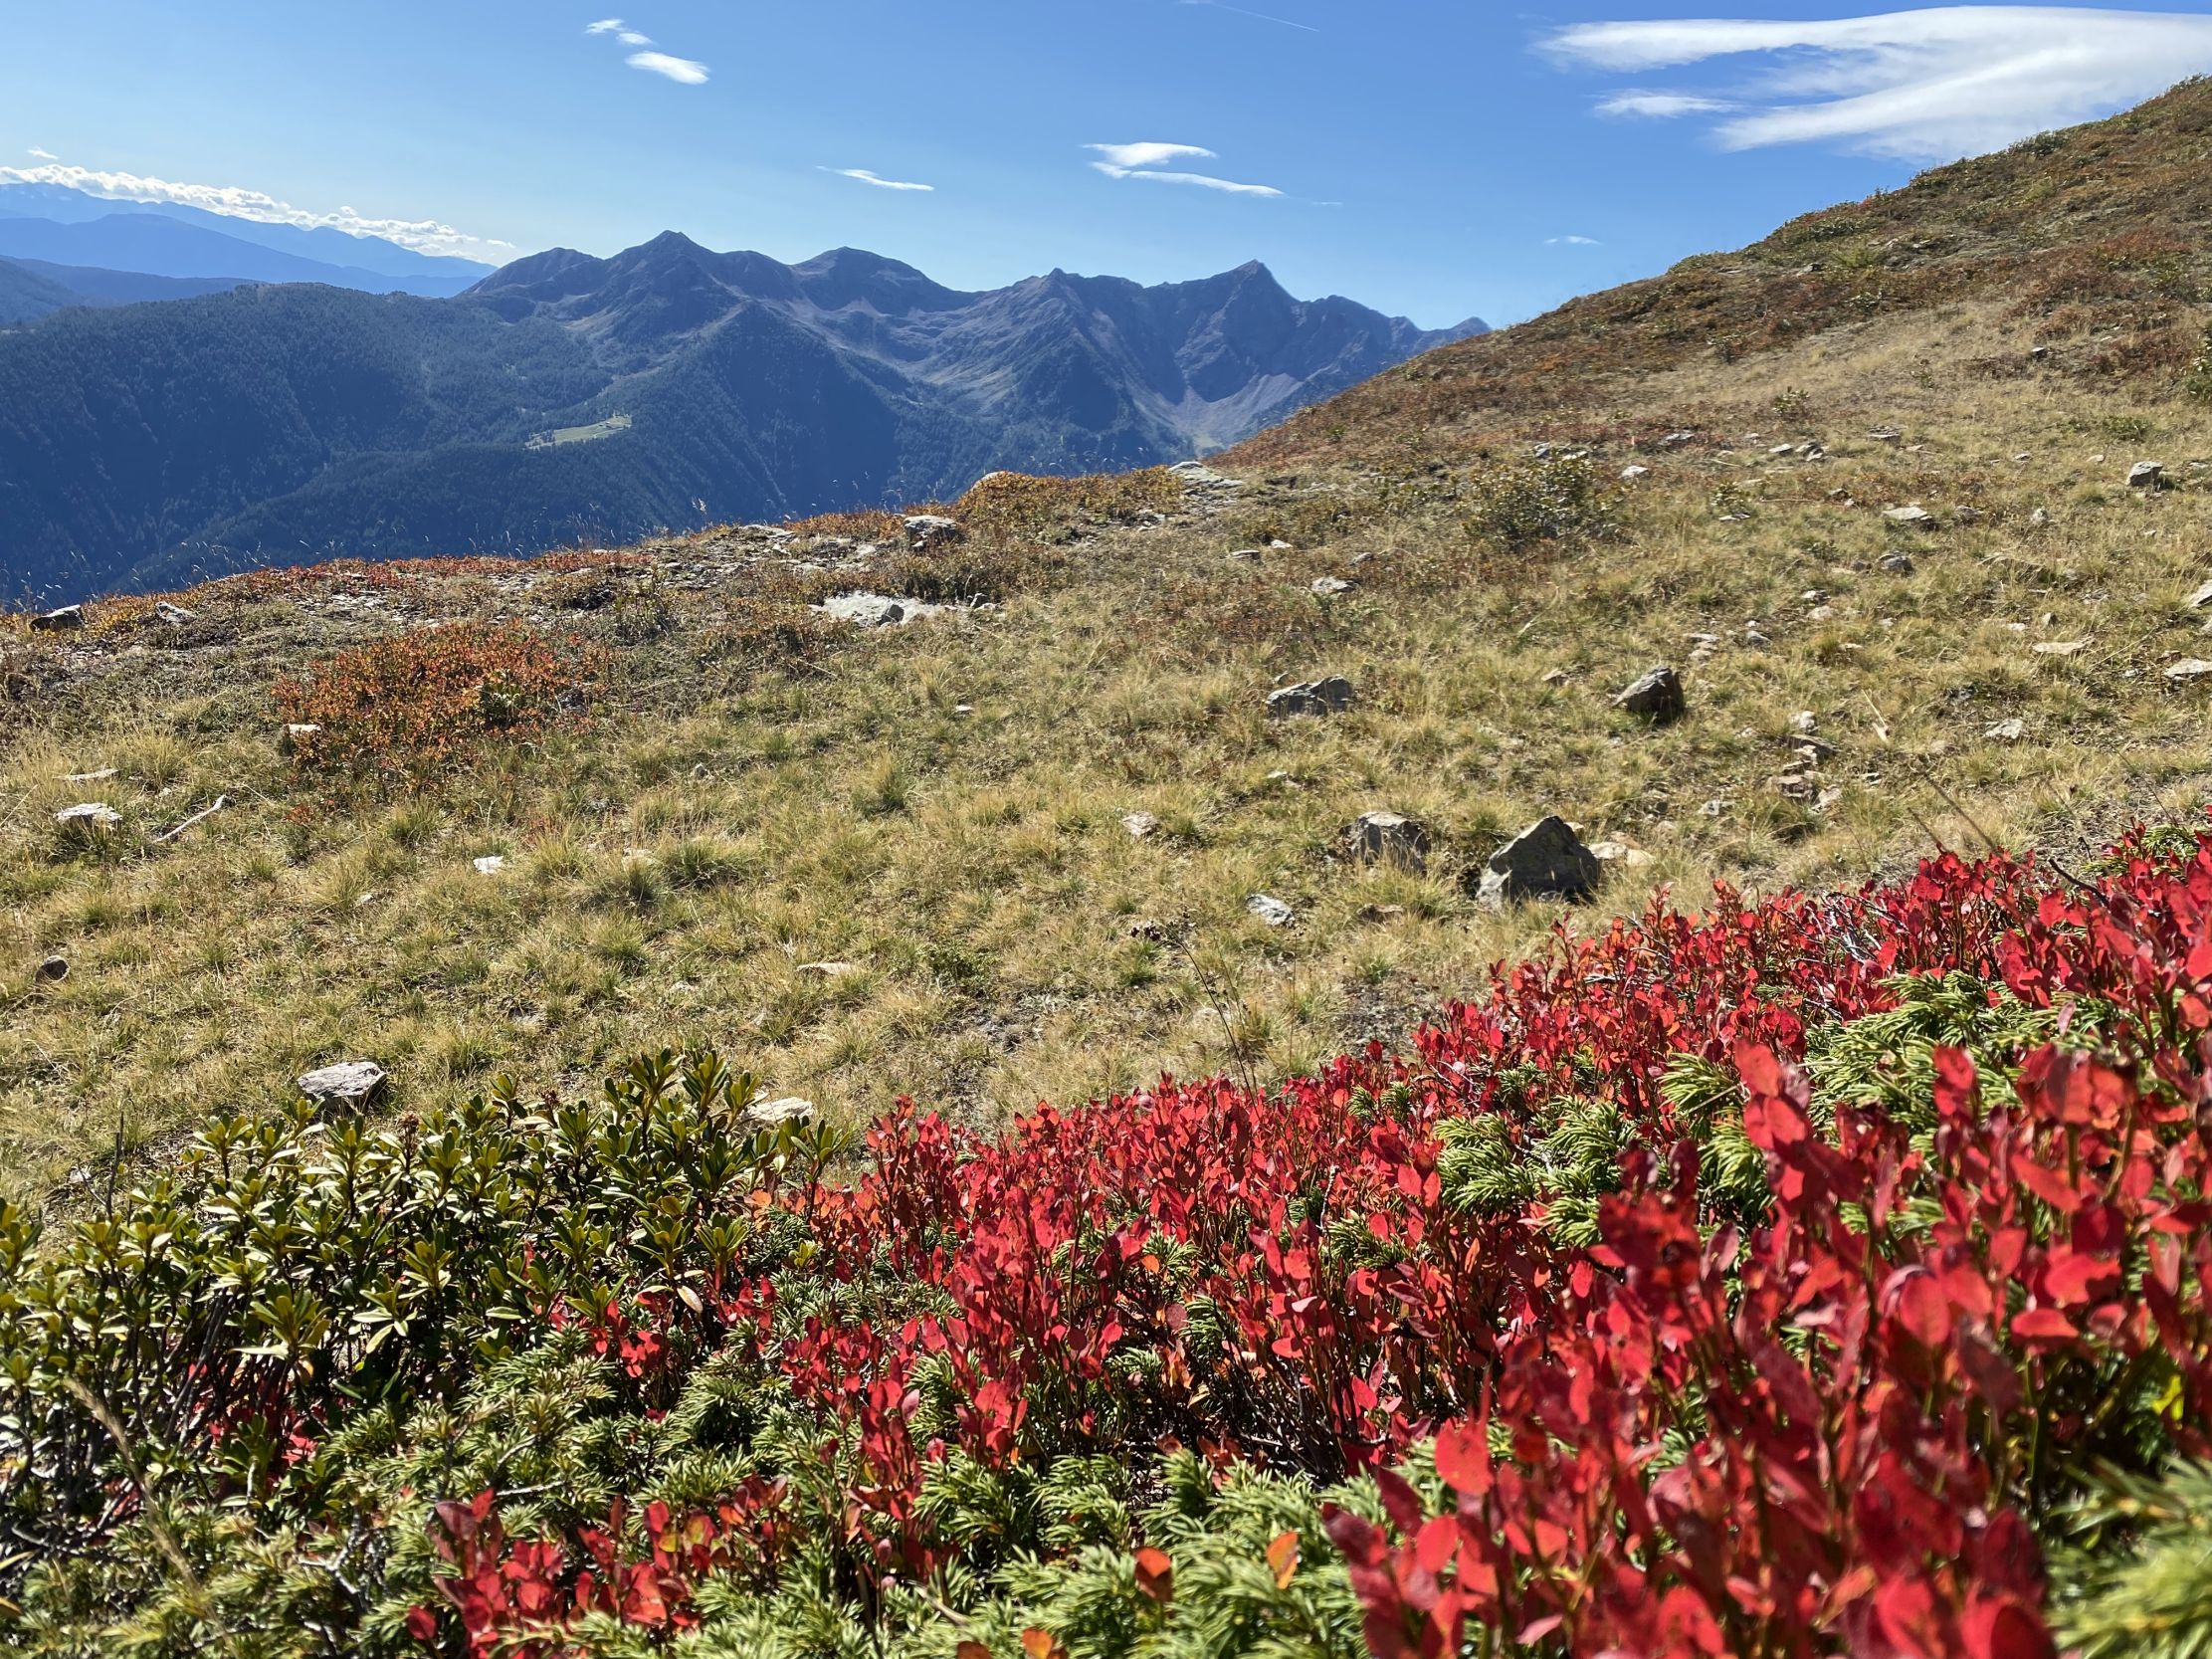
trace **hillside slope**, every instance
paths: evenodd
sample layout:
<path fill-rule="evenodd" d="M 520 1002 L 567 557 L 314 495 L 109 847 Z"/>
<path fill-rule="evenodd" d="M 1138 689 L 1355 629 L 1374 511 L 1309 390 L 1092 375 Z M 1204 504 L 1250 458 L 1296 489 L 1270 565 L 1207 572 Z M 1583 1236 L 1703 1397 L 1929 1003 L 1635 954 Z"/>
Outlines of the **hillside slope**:
<path fill-rule="evenodd" d="M 777 1659 L 1457 1653 L 1850 1653 L 2178 1659 L 2212 1645 L 2202 1586 L 2212 1413 L 2212 351 L 2196 283 L 2212 231 L 2212 87 L 2190 86 L 2140 110 L 1796 223 L 1773 240 L 1413 361 L 1206 465 L 1076 480 L 991 476 L 923 519 L 877 512 L 714 527 L 612 551 L 265 568 L 0 633 L 0 1644 L 64 1654 L 649 1652 Z M 351 382 L 314 375 L 249 323 L 330 300 L 281 288 L 193 303 L 259 340 L 229 390 L 272 415 L 215 466 L 315 467 L 275 428 L 356 410 L 361 447 L 437 440 L 513 394 L 494 340 L 528 339 L 531 376 L 662 375 L 697 409 L 737 371 L 869 409 L 917 359 L 961 353 L 960 301 L 905 270 L 842 257 L 787 270 L 676 247 L 626 264 L 550 255 L 438 319 L 473 374 L 424 385 L 407 303 L 339 304 Z M 1233 273 L 1189 311 L 1041 278 L 1059 322 L 971 360 L 1083 391 L 1117 362 L 1208 397 L 1264 361 L 1340 361 L 1325 315 L 1275 359 L 1266 292 Z M 766 431 L 700 422 L 727 467 L 791 465 L 816 409 Z M 1106 431 L 1158 410 L 1100 396 Z M 125 312 L 104 339 L 157 353 Z"/>
<path fill-rule="evenodd" d="M 1425 332 L 1339 300 L 1295 302 L 1257 265 L 1202 282 L 1156 288 L 1056 274 L 992 294 L 951 294 L 905 266 L 848 249 L 790 268 L 753 254 L 713 254 L 673 233 L 605 261 L 559 249 L 516 263 L 450 303 L 305 288 L 267 289 L 117 317 L 74 316 L 0 341 L 0 468 L 26 483 L 0 498 L 0 530 L 17 588 L 61 598 L 341 552 L 360 555 L 544 548 L 583 539 L 619 540 L 653 528 L 923 498 L 956 491 L 996 468 L 1072 473 L 1175 460 L 1249 434 L 1266 421 L 1461 331 Z"/>

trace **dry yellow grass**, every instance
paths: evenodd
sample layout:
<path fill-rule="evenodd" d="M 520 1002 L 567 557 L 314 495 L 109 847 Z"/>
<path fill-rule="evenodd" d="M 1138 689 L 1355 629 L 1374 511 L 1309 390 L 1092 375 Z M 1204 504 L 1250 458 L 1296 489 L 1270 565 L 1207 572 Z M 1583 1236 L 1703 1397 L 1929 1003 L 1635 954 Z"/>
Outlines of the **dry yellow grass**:
<path fill-rule="evenodd" d="M 476 1088 L 495 1070 L 574 1088 L 636 1049 L 706 1040 L 842 1114 L 868 1115 L 904 1094 L 971 1118 L 1216 1068 L 1280 1075 L 1369 1034 L 1394 1035 L 1440 998 L 1480 988 L 1487 963 L 1540 948 L 1558 910 L 1480 911 L 1464 879 L 1506 836 L 1547 810 L 1644 851 L 1572 925 L 1639 908 L 1657 887 L 1849 883 L 1949 842 L 2092 843 L 2130 815 L 2193 814 L 2212 772 L 2211 684 L 2169 681 L 2162 669 L 2212 646 L 2187 596 L 2210 576 L 2212 414 L 2162 381 L 2092 381 L 2043 367 L 1999 381 L 1962 364 L 2029 355 L 2037 324 L 1985 300 L 1879 317 L 1733 363 L 1707 357 L 1599 388 L 1574 419 L 1591 432 L 1695 418 L 1700 440 L 1677 448 L 1595 445 L 1588 465 L 1618 488 L 1616 535 L 1509 546 L 1473 528 L 1485 481 L 1520 480 L 1526 449 L 1434 434 L 1416 463 L 1301 464 L 1296 485 L 1251 480 L 1234 505 L 1142 523 L 1136 500 L 1000 485 L 1021 507 L 958 554 L 997 589 L 998 606 L 867 635 L 822 626 L 800 601 L 873 576 L 798 576 L 765 562 L 686 586 L 727 538 L 645 550 L 600 609 L 550 611 L 562 574 L 490 570 L 254 586 L 195 595 L 196 620 L 174 631 L 136 611 L 93 640 L 18 636 L 0 780 L 0 1180 L 35 1195 L 96 1164 L 116 1134 L 141 1157 L 205 1112 L 275 1100 L 306 1066 L 365 1054 L 392 1069 L 394 1108 Z M 526 751 L 492 751 L 433 791 L 336 801 L 275 751 L 271 680 L 346 640 L 470 614 L 577 630 L 616 663 L 597 722 Z M 1426 820 L 1438 846 L 1425 876 L 1349 861 L 1341 837 L 1356 815 L 1384 807 Z M 1610 695 L 1659 660 L 1684 669 L 1691 715 L 1657 730 L 1611 709 Z M 1358 708 L 1327 720 L 1268 721 L 1269 689 L 1328 672 L 1355 682 Z M 126 821 L 101 843 L 64 842 L 52 814 L 77 799 L 105 799 Z M 1262 891 L 1296 907 L 1296 925 L 1272 930 L 1245 908 Z M 2164 460 L 2176 489 L 2125 489 L 2138 456 Z M 150 840 L 221 793 L 234 804 L 167 843 Z M 1793 793 L 1802 712 L 1824 750 Z M 1915 502 L 1942 523 L 1907 531 L 1882 510 Z M 1767 453 L 1816 438 L 1827 460 Z M 1325 601 L 1310 590 L 1322 575 L 1357 583 Z"/>

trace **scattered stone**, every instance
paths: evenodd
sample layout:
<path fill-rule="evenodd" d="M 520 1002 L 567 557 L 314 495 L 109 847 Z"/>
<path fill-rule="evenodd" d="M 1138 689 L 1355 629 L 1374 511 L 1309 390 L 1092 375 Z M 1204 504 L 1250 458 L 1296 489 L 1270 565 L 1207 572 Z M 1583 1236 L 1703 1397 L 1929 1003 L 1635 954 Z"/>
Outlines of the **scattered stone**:
<path fill-rule="evenodd" d="M 1717 819 L 1725 813 L 1729 802 L 1723 798 L 1715 798 L 1703 803 L 1699 809 L 1701 816 Z"/>
<path fill-rule="evenodd" d="M 1843 801 L 1845 792 L 1840 786 L 1831 786 L 1821 790 L 1813 802 L 1812 809 L 1816 814 L 1825 814 Z"/>
<path fill-rule="evenodd" d="M 1311 592 L 1320 597 L 1328 597 L 1338 595 L 1351 590 L 1355 585 L 1352 581 L 1336 577 L 1326 576 L 1314 579 L 1310 586 Z"/>
<path fill-rule="evenodd" d="M 1269 718 L 1276 719 L 1305 715 L 1321 716 L 1350 709 L 1356 701 L 1355 689 L 1347 679 L 1332 676 L 1310 682 L 1288 686 L 1270 693 L 1266 701 Z"/>
<path fill-rule="evenodd" d="M 299 754 L 320 734 L 322 728 L 319 725 L 310 723 L 291 723 L 284 726 L 279 738 L 279 748 L 281 755 L 292 756 Z"/>
<path fill-rule="evenodd" d="M 473 860 L 473 867 L 479 875 L 492 876 L 502 873 L 505 867 L 505 858 L 501 855 L 479 856 Z"/>
<path fill-rule="evenodd" d="M 2132 466 L 2126 477 L 2126 485 L 2132 489 L 2158 490 L 2164 487 L 2164 469 L 2161 464 L 2148 461 L 2139 461 Z"/>
<path fill-rule="evenodd" d="M 1575 901 L 1594 896 L 1602 874 L 1599 861 L 1562 818 L 1550 814 L 1524 830 L 1488 860 L 1477 891 L 1480 902 L 1493 908 L 1534 899 L 1555 898 Z"/>
<path fill-rule="evenodd" d="M 824 960 L 798 964 L 794 970 L 798 975 L 818 978 L 832 982 L 852 976 L 862 971 L 858 965 L 845 960 Z"/>
<path fill-rule="evenodd" d="M 1570 676 L 1562 669 L 1554 669 L 1540 677 L 1540 683 L 1547 686 L 1559 686 L 1568 683 Z"/>
<path fill-rule="evenodd" d="M 1915 528 L 1929 526 L 1933 521 L 1932 516 L 1923 508 L 1915 504 L 1886 509 L 1883 517 L 1890 522 Z"/>
<path fill-rule="evenodd" d="M 1159 828 L 1160 820 L 1155 814 L 1140 811 L 1124 815 L 1119 822 L 1130 837 L 1140 840 L 1149 837 Z"/>
<path fill-rule="evenodd" d="M 1884 554 L 1879 562 L 1879 567 L 1884 571 L 1895 574 L 1910 574 L 1915 567 L 1914 562 L 1910 554 L 1901 550 L 1894 550 Z"/>
<path fill-rule="evenodd" d="M 1394 863 L 1417 874 L 1426 873 L 1430 840 L 1426 826 L 1416 820 L 1387 811 L 1365 813 L 1352 825 L 1348 838 L 1353 856 L 1364 861 Z"/>
<path fill-rule="evenodd" d="M 52 632 L 81 630 L 87 624 L 82 604 L 70 604 L 31 618 L 30 627 L 35 632 Z"/>
<path fill-rule="evenodd" d="M 1247 900 L 1247 911 L 1269 926 L 1278 928 L 1290 925 L 1295 920 L 1295 913 L 1291 906 L 1277 898 L 1262 894 L 1253 894 Z"/>
<path fill-rule="evenodd" d="M 386 1072 L 373 1061 L 357 1060 L 311 1070 L 298 1077 L 296 1083 L 302 1095 L 318 1106 L 336 1105 L 357 1108 L 365 1107 L 381 1093 L 387 1080 Z"/>
<path fill-rule="evenodd" d="M 1281 538 L 1272 538 L 1268 544 L 1269 550 L 1278 551 L 1294 551 L 1292 543 Z"/>
<path fill-rule="evenodd" d="M 1810 735 L 1818 729 L 1818 717 L 1814 711 L 1800 711 L 1792 716 L 1789 724 L 1793 732 L 1803 735 Z"/>
<path fill-rule="evenodd" d="M 1378 925 L 1398 919 L 1407 913 L 1403 905 L 1370 903 L 1362 906 L 1356 914 L 1356 920 L 1363 924 Z"/>
<path fill-rule="evenodd" d="M 747 1122 L 762 1129 L 773 1130 L 789 1125 L 800 1125 L 809 1122 L 814 1116 L 815 1108 L 812 1102 L 803 1098 L 792 1096 L 754 1104 L 747 1110 L 745 1117 Z"/>
<path fill-rule="evenodd" d="M 2192 592 L 2186 603 L 2192 608 L 2200 609 L 2212 603 L 2212 581 L 2208 581 Z"/>
<path fill-rule="evenodd" d="M 55 814 L 55 823 L 65 828 L 81 826 L 99 830 L 105 830 L 117 827 L 122 823 L 121 814 L 106 804 L 95 802 L 83 802 L 66 807 Z"/>
<path fill-rule="evenodd" d="M 1649 719 L 1658 724 L 1666 724 L 1682 717 L 1687 711 L 1687 700 L 1679 675 L 1672 667 L 1662 665 L 1655 668 L 1613 699 L 1613 706 L 1634 715 Z"/>
<path fill-rule="evenodd" d="M 1747 627 L 1743 637 L 1745 645 L 1751 647 L 1765 647 L 1772 643 L 1770 637 L 1756 627 Z"/>
<path fill-rule="evenodd" d="M 66 957 L 54 953 L 42 959 L 35 970 L 35 977 L 39 982 L 56 983 L 66 979 L 70 971 L 70 965 Z"/>
<path fill-rule="evenodd" d="M 1808 613 L 1808 620 L 1817 623 L 1823 623 L 1834 620 L 1839 614 L 1835 606 L 1828 604 L 1821 604 L 1812 608 Z"/>
<path fill-rule="evenodd" d="M 2026 726 L 2024 720 L 2017 718 L 2010 718 L 1990 725 L 1985 731 L 1985 737 L 1990 740 L 2009 743 L 2021 740 L 2026 736 Z"/>
<path fill-rule="evenodd" d="M 2170 665 L 2162 671 L 2165 678 L 2175 681 L 2192 681 L 2212 674 L 2212 663 L 2202 659 L 2188 658 Z"/>
<path fill-rule="evenodd" d="M 1619 864 L 1626 868 L 1640 868 L 1654 863 L 1653 855 L 1618 840 L 1602 840 L 1588 844 L 1590 854 L 1602 864 Z"/>
<path fill-rule="evenodd" d="M 2070 656 L 2087 649 L 2091 642 L 2084 640 L 2073 641 L 2046 641 L 2037 643 L 2031 648 L 2035 654 L 2050 656 Z"/>
<path fill-rule="evenodd" d="M 1664 448 L 1680 448 L 1685 447 L 1697 441 L 1697 433 L 1686 430 L 1667 433 L 1659 441 Z"/>
<path fill-rule="evenodd" d="M 197 612 L 165 600 L 155 603 L 155 614 L 160 621 L 172 626 L 180 625 L 195 619 Z"/>
<path fill-rule="evenodd" d="M 955 519 L 935 515 L 914 515 L 904 518 L 904 527 L 909 548 L 915 551 L 929 551 L 961 539 L 963 531 Z"/>
<path fill-rule="evenodd" d="M 1787 442 L 1770 447 L 1768 454 L 1775 457 L 1787 457 L 1793 455 L 1797 447 Z"/>
<path fill-rule="evenodd" d="M 1632 482 L 1650 475 L 1650 468 L 1640 465 L 1630 465 L 1623 470 L 1620 476 L 1621 482 Z"/>
<path fill-rule="evenodd" d="M 67 774 L 62 780 L 71 783 L 84 783 L 104 781 L 117 776 L 117 768 L 108 766 L 90 771 Z"/>
<path fill-rule="evenodd" d="M 2041 527 L 2048 525 L 2051 521 L 2051 516 L 2046 509 L 2038 508 L 2031 513 L 2029 519 L 2030 526 Z"/>
<path fill-rule="evenodd" d="M 1873 441 L 1890 444 L 1901 443 L 1903 433 L 1894 427 L 1880 427 L 1870 431 L 1867 436 Z"/>
<path fill-rule="evenodd" d="M 1969 505 L 1959 505 L 1953 509 L 1952 516 L 1954 522 L 1964 525 L 1971 525 L 1979 522 L 1983 517 L 1982 511 Z"/>
<path fill-rule="evenodd" d="M 1255 548 L 1233 549 L 1228 556 L 1233 560 L 1251 562 L 1261 562 L 1264 557 L 1262 550 Z"/>

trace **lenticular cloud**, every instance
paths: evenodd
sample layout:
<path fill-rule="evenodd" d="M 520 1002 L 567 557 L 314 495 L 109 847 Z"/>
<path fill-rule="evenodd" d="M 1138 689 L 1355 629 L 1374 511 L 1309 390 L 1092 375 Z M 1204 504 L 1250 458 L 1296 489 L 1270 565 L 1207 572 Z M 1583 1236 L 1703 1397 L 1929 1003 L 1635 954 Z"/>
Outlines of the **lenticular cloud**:
<path fill-rule="evenodd" d="M 1543 42 L 1542 51 L 1561 66 L 1630 75 L 1730 60 L 1738 75 L 1723 87 L 1627 89 L 1610 94 L 1599 106 L 1603 113 L 1641 116 L 1719 115 L 1712 132 L 1729 149 L 1814 141 L 1905 159 L 1942 159 L 1992 149 L 2035 132 L 2095 117 L 2152 96 L 2187 75 L 2212 69 L 2212 17 L 2061 6 L 1951 6 L 1847 19 L 1785 22 L 1703 20 L 1592 23 L 1566 27 Z"/>

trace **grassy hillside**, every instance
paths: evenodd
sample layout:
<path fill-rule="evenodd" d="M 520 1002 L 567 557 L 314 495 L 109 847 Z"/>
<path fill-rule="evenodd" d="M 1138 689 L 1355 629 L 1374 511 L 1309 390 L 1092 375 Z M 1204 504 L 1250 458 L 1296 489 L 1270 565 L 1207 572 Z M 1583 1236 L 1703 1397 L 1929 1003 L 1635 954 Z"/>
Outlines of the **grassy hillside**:
<path fill-rule="evenodd" d="M 759 1084 L 856 1128 L 907 1097 L 984 1144 L 1013 1113 L 1142 1090 L 1165 1073 L 1241 1084 L 1236 1112 L 1373 1038 L 1408 1056 L 1375 1100 L 1407 1115 L 1417 1188 L 1450 1104 L 1383 1103 L 1390 1081 L 1437 1089 L 1435 1047 L 1405 1045 L 1496 961 L 1548 956 L 1672 896 L 1855 887 L 1947 850 L 2038 847 L 2070 873 L 2132 821 L 2197 823 L 2212 782 L 2212 372 L 2201 352 L 2211 90 L 1931 175 L 1903 191 L 1446 349 L 1301 416 L 1220 462 L 1232 485 L 1167 473 L 1052 483 L 998 476 L 944 509 L 961 539 L 910 547 L 889 515 L 739 527 L 619 551 L 533 560 L 334 565 L 91 606 L 84 629 L 6 635 L 0 795 L 0 1190 L 61 1220 L 169 1165 L 209 1112 L 275 1109 L 311 1066 L 371 1058 L 391 1073 L 376 1113 L 405 1138 L 510 1073 L 526 1099 L 586 1095 L 640 1050 L 717 1049 Z M 978 1600 L 980 1579 L 929 1575 L 926 1527 L 845 1540 L 815 1588 L 862 1629 L 873 1616 L 1007 1654 L 1035 1609 L 1090 1587 L 1025 1579 L 1011 1604 Z M 1155 1433 L 1334 1477 L 1406 1451 L 1468 1398 L 1423 1370 L 1389 1433 L 1081 1403 L 1124 1473 Z M 1020 1549 L 1121 1548 L 1178 1509 L 1179 1565 L 1303 1528 L 1320 1559 L 1310 1487 L 1236 1500 L 1237 1516 L 1207 1516 L 1182 1465 L 1115 1498 L 1095 1540 L 1081 1495 L 1021 1497 Z M 1529 1107 L 1548 1136 L 1590 1096 L 1653 1114 L 1663 1160 L 1696 1143 L 1707 1158 L 1761 1157 L 1652 1104 L 1660 1072 L 1743 1062 L 1714 1030 L 1605 1069 L 1554 1053 L 1560 1100 Z M 1484 862 L 1547 812 L 1610 844 L 1596 899 L 1485 909 L 1474 887 Z M 777 1283 L 805 1308 L 843 1307 L 877 1235 L 777 1233 Z M 442 1476 L 382 1426 L 363 1491 L 467 1499 L 508 1454 L 475 1441 Z M 658 1413 L 682 1395 L 681 1429 L 652 1453 L 693 1503 L 701 1413 L 718 1410 L 710 1366 L 620 1408 Z M 1888 1011 L 1841 961 L 1887 936 L 1862 918 L 1804 1026 Z M 1313 1605 L 1309 1644 L 1338 1652 L 1382 1592 L 1354 1571 Z M 1353 821 L 1374 810 L 1419 820 L 1426 868 L 1358 858 Z M 1613 697 L 1656 663 L 1680 670 L 1683 719 L 1658 726 Z M 1280 686 L 1340 674 L 1357 689 L 1349 711 L 1271 720 Z M 972 1452 L 969 1380 L 928 1371 L 930 1421 Z M 861 629 L 814 607 L 857 591 L 943 608 Z M 2034 927 L 2034 892 L 1956 958 L 1995 983 L 1998 934 Z M 1704 1080 L 1729 1101 L 1789 1099 L 1795 1085 L 1750 1069 Z M 2050 1034 L 2033 1023 L 1975 1050 L 1994 1079 Z M 867 1303 L 884 1326 L 952 1292 L 905 1283 Z M 2133 1392 L 2154 1368 L 2136 1353 L 2066 1386 Z M 499 1419 L 536 1381 L 501 1370 L 470 1408 Z M 1897 1128 L 1931 1132 L 1941 1113 L 1915 1072 Z M 2018 1501 L 2072 1500 L 2038 1461 Z M 56 822 L 79 802 L 112 808 L 105 827 Z M 1356 1567 L 1381 1534 L 1330 1533 Z M 1040 1421 L 1077 1422 L 1068 1400 L 1037 1398 Z"/>

